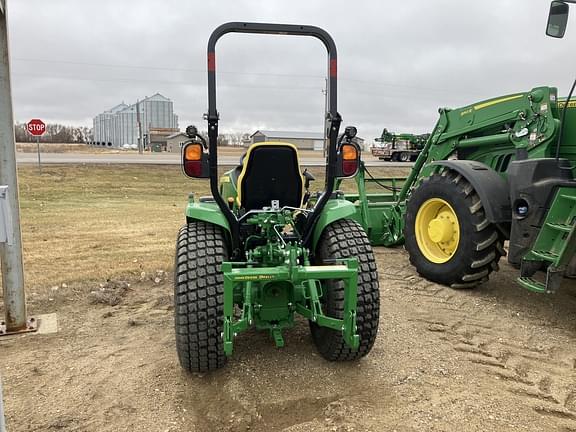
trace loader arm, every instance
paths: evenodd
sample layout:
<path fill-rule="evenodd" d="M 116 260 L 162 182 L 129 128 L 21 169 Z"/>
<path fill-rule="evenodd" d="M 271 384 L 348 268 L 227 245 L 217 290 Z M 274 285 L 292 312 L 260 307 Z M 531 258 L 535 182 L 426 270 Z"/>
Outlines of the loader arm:
<path fill-rule="evenodd" d="M 505 177 L 508 165 L 513 160 L 553 156 L 555 139 L 559 126 L 559 117 L 557 89 L 549 87 L 539 87 L 525 93 L 520 93 L 492 99 L 456 109 L 440 108 L 440 117 L 400 195 L 400 200 L 404 199 L 416 180 L 429 176 L 440 168 L 430 163 L 440 160 L 453 159 L 474 160 L 485 164 Z M 564 149 L 567 156 L 571 151 Z"/>

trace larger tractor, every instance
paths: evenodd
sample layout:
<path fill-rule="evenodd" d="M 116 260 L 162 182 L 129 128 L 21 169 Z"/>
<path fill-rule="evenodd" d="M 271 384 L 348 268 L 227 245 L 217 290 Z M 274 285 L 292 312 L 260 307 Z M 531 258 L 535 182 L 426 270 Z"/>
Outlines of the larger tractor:
<path fill-rule="evenodd" d="M 249 23 L 228 23 L 217 28 L 208 39 L 208 144 L 193 126 L 186 129 L 189 140 L 182 148 L 182 164 L 184 172 L 189 177 L 210 179 L 211 197 L 190 197 L 186 210 L 186 222 L 178 235 L 175 272 L 175 323 L 177 352 L 182 368 L 191 371 L 206 371 L 221 368 L 232 353 L 237 337 L 250 328 L 267 331 L 277 347 L 285 346 L 284 332 L 294 326 L 297 314 L 309 321 L 312 339 L 322 357 L 332 361 L 356 360 L 366 355 L 372 348 L 378 331 L 379 313 L 379 293 L 376 263 L 368 237 L 360 224 L 352 219 L 357 209 L 333 188 L 337 179 L 354 176 L 360 165 L 360 151 L 354 142 L 355 128 L 349 127 L 340 136 L 341 117 L 337 110 L 337 62 L 336 47 L 330 35 L 320 28 L 309 26 Z M 312 36 L 322 41 L 327 50 L 329 83 L 327 122 L 328 146 L 324 190 L 318 194 L 312 194 L 309 189 L 313 176 L 300 168 L 297 148 L 290 143 L 270 142 L 252 144 L 239 166 L 219 176 L 218 169 L 218 138 L 219 116 L 216 106 L 216 41 L 230 32 L 244 33 Z"/>
<path fill-rule="evenodd" d="M 576 101 L 571 101 L 574 84 L 567 98 L 559 98 L 555 87 L 540 87 L 479 102 L 456 109 L 443 108 L 439 110 L 439 119 L 407 179 L 376 178 L 363 165 L 357 177 L 358 193 L 346 197 L 357 206 L 357 218 L 369 234 L 372 244 L 389 246 L 404 243 L 411 262 L 420 274 L 429 280 L 456 288 L 473 287 L 487 281 L 491 273 L 497 270 L 500 258 L 507 254 L 503 245 L 508 241 L 508 262 L 520 270 L 519 284 L 533 291 L 551 293 L 558 289 L 573 259 L 576 248 L 576 182 L 574 178 L 576 159 Z M 555 1 L 551 4 L 547 34 L 554 37 L 563 37 L 566 26 L 569 1 Z M 384 188 L 384 193 L 369 194 L 366 187 L 371 184 Z"/>

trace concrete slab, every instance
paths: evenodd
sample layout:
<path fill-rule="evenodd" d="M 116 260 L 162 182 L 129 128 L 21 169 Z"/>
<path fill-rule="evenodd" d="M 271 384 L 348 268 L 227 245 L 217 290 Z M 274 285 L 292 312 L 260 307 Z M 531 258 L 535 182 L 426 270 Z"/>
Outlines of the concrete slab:
<path fill-rule="evenodd" d="M 38 327 L 37 334 L 52 334 L 58 332 L 58 321 L 56 312 L 49 314 L 44 314 L 35 316 L 38 322 Z"/>
<path fill-rule="evenodd" d="M 33 319 L 35 323 L 36 331 L 30 331 L 8 334 L 4 334 L 0 335 L 0 341 L 6 341 L 11 340 L 17 338 L 36 335 L 41 334 L 52 334 L 57 333 L 59 329 L 58 324 L 57 313 L 52 313 L 50 314 L 46 314 L 36 315 L 29 318 L 29 321 Z"/>

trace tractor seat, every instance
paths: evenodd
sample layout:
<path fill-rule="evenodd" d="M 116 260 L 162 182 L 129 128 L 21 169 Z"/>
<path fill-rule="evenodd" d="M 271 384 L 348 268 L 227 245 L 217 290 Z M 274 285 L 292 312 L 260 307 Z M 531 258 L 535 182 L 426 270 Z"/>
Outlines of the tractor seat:
<path fill-rule="evenodd" d="M 303 180 L 300 169 L 297 150 L 294 145 L 286 143 L 271 143 L 266 142 L 253 144 L 249 149 L 243 161 L 242 170 L 238 177 L 237 187 L 239 206 L 246 211 L 263 209 L 265 207 L 270 207 L 273 200 L 278 200 L 280 206 L 301 207 L 303 195 Z"/>

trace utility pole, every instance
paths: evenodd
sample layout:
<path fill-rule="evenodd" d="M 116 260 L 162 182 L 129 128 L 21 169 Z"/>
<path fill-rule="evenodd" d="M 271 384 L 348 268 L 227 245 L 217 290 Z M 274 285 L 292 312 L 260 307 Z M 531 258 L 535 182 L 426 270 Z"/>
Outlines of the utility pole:
<path fill-rule="evenodd" d="M 5 196 L 0 198 L 4 200 L 7 216 L 5 221 L 7 234 L 5 242 L 0 242 L 0 259 L 2 275 L 2 282 L 6 315 L 5 325 L 7 333 L 26 330 L 27 326 L 21 239 L 15 146 L 14 125 L 10 80 L 7 21 L 7 9 L 6 0 L 0 0 L 0 186 L 5 186 Z"/>
<path fill-rule="evenodd" d="M 138 132 L 138 146 L 139 154 L 143 154 L 142 130 L 140 114 L 140 104 L 139 100 L 137 100 L 136 105 L 137 122 Z"/>

